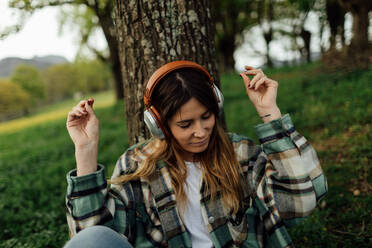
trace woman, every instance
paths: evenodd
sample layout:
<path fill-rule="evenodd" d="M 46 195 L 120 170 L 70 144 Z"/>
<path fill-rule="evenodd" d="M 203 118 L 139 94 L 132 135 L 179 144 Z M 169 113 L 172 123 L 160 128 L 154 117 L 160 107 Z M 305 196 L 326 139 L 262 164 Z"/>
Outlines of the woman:
<path fill-rule="evenodd" d="M 262 146 L 256 145 L 249 139 L 241 135 L 225 133 L 218 118 L 223 104 L 223 98 L 208 72 L 198 64 L 187 61 L 176 61 L 165 65 L 157 70 L 148 81 L 145 97 L 145 122 L 153 135 L 151 139 L 130 148 L 119 158 L 110 182 L 111 186 L 107 189 L 103 165 L 97 165 L 98 121 L 92 108 L 93 99 L 81 101 L 68 115 L 67 128 L 75 145 L 77 168 L 68 174 L 67 206 L 69 211 L 67 217 L 71 235 L 78 233 L 65 247 L 89 247 L 155 247 L 159 246 L 180 247 L 284 247 L 293 246 L 285 227 L 297 224 L 315 208 L 317 202 L 327 191 L 326 181 L 315 152 L 304 137 L 296 131 L 288 114 L 282 117 L 276 101 L 278 83 L 267 78 L 261 70 L 246 66 L 246 72 L 241 73 L 247 93 L 263 122 L 255 128 Z"/>

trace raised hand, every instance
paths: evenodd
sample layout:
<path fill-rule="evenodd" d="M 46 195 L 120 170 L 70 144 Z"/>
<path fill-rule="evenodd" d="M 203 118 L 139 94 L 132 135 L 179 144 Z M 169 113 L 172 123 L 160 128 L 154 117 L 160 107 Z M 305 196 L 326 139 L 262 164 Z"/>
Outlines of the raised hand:
<path fill-rule="evenodd" d="M 252 102 L 261 118 L 264 122 L 268 122 L 281 117 L 281 114 L 276 102 L 278 83 L 270 78 L 267 78 L 261 69 L 256 69 L 249 66 L 245 66 L 246 71 L 240 74 L 242 76 L 245 86 L 247 94 Z M 253 75 L 252 79 L 248 78 Z"/>
<path fill-rule="evenodd" d="M 99 129 L 99 122 L 92 108 L 95 99 L 89 99 L 87 100 L 82 100 L 75 106 L 72 109 L 68 114 L 66 125 L 67 129 L 72 140 L 75 145 L 75 153 L 77 165 L 77 172 L 78 176 L 87 174 L 93 172 L 97 169 L 97 155 L 98 151 Z"/>

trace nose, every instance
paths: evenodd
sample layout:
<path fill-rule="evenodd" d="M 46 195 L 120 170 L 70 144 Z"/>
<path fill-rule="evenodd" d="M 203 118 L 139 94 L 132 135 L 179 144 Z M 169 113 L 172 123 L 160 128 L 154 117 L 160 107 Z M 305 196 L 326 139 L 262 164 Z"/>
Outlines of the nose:
<path fill-rule="evenodd" d="M 207 128 L 203 126 L 201 122 L 200 121 L 196 122 L 196 123 L 195 127 L 193 131 L 194 131 L 193 133 L 194 137 L 200 138 L 204 138 L 206 136 L 207 132 Z"/>

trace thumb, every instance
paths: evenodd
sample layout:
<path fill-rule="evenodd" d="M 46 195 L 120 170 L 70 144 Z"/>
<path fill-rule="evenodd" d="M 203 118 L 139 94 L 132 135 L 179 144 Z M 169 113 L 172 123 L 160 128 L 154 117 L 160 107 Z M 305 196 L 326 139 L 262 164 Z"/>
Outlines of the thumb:
<path fill-rule="evenodd" d="M 93 98 L 89 98 L 87 101 L 87 104 L 85 106 L 86 109 L 89 114 L 94 114 L 93 108 L 94 100 Z"/>

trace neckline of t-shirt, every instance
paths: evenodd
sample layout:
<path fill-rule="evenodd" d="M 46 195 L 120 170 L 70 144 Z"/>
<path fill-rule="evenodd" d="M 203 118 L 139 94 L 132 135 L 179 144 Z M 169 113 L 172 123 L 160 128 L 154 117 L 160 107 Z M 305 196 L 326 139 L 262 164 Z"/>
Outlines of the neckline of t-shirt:
<path fill-rule="evenodd" d="M 187 166 L 193 166 L 198 165 L 196 166 L 200 167 L 200 162 L 194 162 L 188 161 L 184 161 Z"/>

